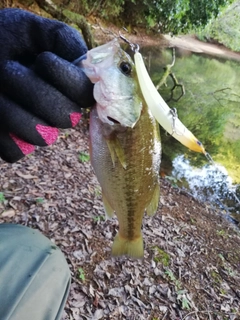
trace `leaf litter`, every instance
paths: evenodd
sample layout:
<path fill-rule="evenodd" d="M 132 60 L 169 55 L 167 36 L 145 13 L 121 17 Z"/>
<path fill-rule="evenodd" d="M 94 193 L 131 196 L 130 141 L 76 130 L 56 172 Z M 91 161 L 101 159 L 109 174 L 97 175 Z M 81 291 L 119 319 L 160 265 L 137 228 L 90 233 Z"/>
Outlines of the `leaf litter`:
<path fill-rule="evenodd" d="M 106 220 L 102 204 L 100 187 L 89 162 L 88 132 L 82 122 L 75 130 L 62 130 L 57 143 L 46 148 L 40 148 L 33 154 L 14 164 L 7 164 L 0 160 L 0 171 L 1 175 L 0 188 L 2 201 L 0 201 L 0 223 L 9 222 L 22 224 L 39 230 L 61 248 L 68 261 L 72 276 L 71 289 L 62 320 L 89 320 L 108 319 L 147 320 L 168 319 L 172 320 L 211 319 L 240 320 L 240 231 L 227 221 L 222 213 L 212 209 L 210 204 L 200 202 L 182 190 L 174 187 L 167 181 L 161 178 L 161 197 L 157 214 L 152 218 L 145 216 L 143 224 L 143 231 L 145 246 L 144 260 L 135 260 L 124 257 L 115 259 L 111 257 L 111 245 L 118 228 L 117 218 Z"/>

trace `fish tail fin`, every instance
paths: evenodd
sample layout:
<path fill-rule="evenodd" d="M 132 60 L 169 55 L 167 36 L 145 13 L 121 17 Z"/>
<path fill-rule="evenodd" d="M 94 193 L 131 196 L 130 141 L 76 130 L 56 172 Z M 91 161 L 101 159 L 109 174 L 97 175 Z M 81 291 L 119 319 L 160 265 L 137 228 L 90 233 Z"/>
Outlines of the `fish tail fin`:
<path fill-rule="evenodd" d="M 133 240 L 129 240 L 125 238 L 121 237 L 122 236 L 118 232 L 114 240 L 112 247 L 112 255 L 115 256 L 119 256 L 126 255 L 135 258 L 143 258 L 144 252 L 143 241 L 142 234 L 137 238 Z"/>

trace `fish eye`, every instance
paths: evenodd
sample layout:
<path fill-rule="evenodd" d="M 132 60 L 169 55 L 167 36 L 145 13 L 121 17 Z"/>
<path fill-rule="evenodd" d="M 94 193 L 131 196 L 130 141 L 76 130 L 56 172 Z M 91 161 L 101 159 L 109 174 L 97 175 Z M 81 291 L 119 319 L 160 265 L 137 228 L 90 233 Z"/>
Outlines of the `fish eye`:
<path fill-rule="evenodd" d="M 123 74 L 128 75 L 130 75 L 132 70 L 132 67 L 129 62 L 127 62 L 123 61 L 119 66 L 119 67 Z"/>

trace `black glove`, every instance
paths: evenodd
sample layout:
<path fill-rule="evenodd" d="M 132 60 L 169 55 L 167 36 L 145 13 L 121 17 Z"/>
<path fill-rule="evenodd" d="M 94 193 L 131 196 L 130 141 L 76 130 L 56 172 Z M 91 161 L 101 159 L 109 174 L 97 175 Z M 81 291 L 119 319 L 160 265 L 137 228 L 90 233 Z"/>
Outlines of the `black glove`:
<path fill-rule="evenodd" d="M 58 134 L 57 128 L 68 128 L 77 124 L 80 118 L 80 108 L 90 107 L 94 104 L 93 91 L 93 86 L 89 80 L 80 68 L 71 63 L 87 52 L 87 48 L 79 33 L 74 29 L 61 22 L 40 17 L 23 10 L 15 9 L 1 9 L 0 14 L 0 157 L 9 162 L 14 162 L 34 150 L 34 145 L 45 146 L 55 141 Z"/>

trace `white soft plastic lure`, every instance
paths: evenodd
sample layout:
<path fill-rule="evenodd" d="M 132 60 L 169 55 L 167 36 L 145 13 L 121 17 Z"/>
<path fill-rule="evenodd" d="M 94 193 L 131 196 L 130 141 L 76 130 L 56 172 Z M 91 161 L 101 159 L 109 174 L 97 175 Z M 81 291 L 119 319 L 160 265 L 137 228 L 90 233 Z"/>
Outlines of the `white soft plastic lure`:
<path fill-rule="evenodd" d="M 206 155 L 206 152 L 202 144 L 184 125 L 177 117 L 176 109 L 170 109 L 166 103 L 158 92 L 153 83 L 147 71 L 141 54 L 137 50 L 134 55 L 134 58 L 138 79 L 143 96 L 147 104 L 153 115 L 162 127 L 171 135 L 185 146 L 190 149 L 196 152 L 200 152 Z"/>

